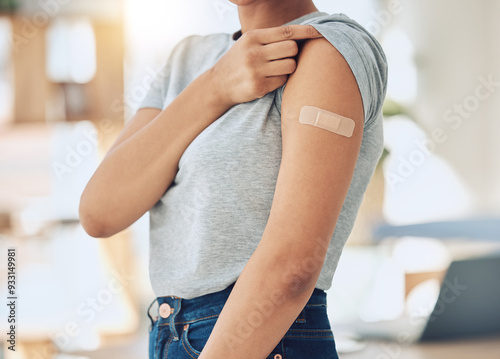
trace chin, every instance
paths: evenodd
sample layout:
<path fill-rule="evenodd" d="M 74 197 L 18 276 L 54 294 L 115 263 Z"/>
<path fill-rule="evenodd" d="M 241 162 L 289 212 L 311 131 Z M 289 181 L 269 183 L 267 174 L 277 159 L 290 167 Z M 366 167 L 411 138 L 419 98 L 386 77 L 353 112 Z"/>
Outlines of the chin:
<path fill-rule="evenodd" d="M 240 6 L 244 6 L 249 5 L 257 1 L 258 0 L 228 0 L 234 4 Z"/>

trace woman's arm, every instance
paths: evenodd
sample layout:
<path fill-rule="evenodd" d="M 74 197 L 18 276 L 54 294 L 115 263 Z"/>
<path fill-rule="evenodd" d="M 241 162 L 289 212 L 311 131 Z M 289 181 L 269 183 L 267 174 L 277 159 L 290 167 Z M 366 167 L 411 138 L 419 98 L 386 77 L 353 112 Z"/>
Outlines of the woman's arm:
<path fill-rule="evenodd" d="M 178 169 L 178 162 L 187 147 L 202 131 L 234 105 L 256 99 L 283 85 L 289 76 L 295 69 L 295 61 L 291 58 L 297 54 L 297 46 L 294 40 L 321 36 L 312 26 L 293 25 L 284 27 L 256 30 L 244 34 L 218 62 L 215 66 L 201 75 L 185 88 L 167 108 L 160 112 L 153 109 L 142 109 L 123 131 L 90 180 L 81 196 L 80 207 L 80 221 L 85 230 L 93 237 L 108 237 L 126 228 L 138 219 L 158 201 L 173 181 Z"/>
<path fill-rule="evenodd" d="M 206 72 L 196 79 L 163 111 L 148 109 L 140 110 L 121 134 L 121 143 L 117 143 L 108 153 L 88 183 L 81 197 L 80 206 L 80 220 L 83 227 L 92 237 L 107 237 L 123 230 L 139 218 L 156 203 L 172 182 L 177 171 L 177 163 L 185 149 L 199 133 L 225 112 L 228 108 L 220 99 L 214 88 L 210 73 Z M 124 138 L 128 134 L 128 138 Z"/>
<path fill-rule="evenodd" d="M 347 63 L 338 51 L 325 39 L 307 40 L 299 57 L 297 70 L 289 78 L 282 100 L 282 136 L 283 146 L 282 159 L 269 220 L 260 243 L 245 267 L 220 315 L 211 335 L 199 359 L 223 359 L 227 358 L 252 359 L 264 359 L 280 341 L 310 298 L 318 279 L 331 238 L 352 178 L 363 134 L 364 116 L 361 96 L 355 79 Z M 318 107 L 352 119 L 357 123 L 353 136 L 349 138 L 312 126 L 300 124 L 298 120 L 301 108 L 306 105 Z"/>

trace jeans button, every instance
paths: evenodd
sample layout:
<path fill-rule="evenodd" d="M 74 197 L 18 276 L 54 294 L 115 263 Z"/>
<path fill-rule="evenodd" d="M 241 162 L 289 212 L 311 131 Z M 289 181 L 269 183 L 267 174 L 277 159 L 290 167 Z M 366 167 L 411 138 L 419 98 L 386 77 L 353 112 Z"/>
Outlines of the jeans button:
<path fill-rule="evenodd" d="M 171 308 L 168 303 L 164 303 L 160 305 L 159 309 L 159 313 L 162 318 L 167 318 L 170 316 L 171 312 Z"/>
<path fill-rule="evenodd" d="M 280 354 L 276 354 L 274 357 L 274 359 L 282 359 L 282 356 Z"/>

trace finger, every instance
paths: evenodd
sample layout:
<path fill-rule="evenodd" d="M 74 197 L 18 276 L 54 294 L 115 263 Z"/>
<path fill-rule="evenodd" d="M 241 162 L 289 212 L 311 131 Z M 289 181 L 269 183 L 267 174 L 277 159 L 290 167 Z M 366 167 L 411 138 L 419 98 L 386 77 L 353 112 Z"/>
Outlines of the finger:
<path fill-rule="evenodd" d="M 295 57 L 298 53 L 298 46 L 296 41 L 292 40 L 287 40 L 268 44 L 262 46 L 262 53 L 265 59 L 269 61 L 291 57 Z"/>
<path fill-rule="evenodd" d="M 288 75 L 280 75 L 282 76 L 278 76 L 268 77 L 266 80 L 266 85 L 269 90 L 268 92 L 271 92 L 282 86 L 286 83 L 288 79 Z"/>
<path fill-rule="evenodd" d="M 287 40 L 296 40 L 318 38 L 322 36 L 315 28 L 309 25 L 288 25 L 284 26 L 271 28 L 255 30 L 254 33 L 257 40 L 262 44 L 267 44 Z"/>
<path fill-rule="evenodd" d="M 296 60 L 289 58 L 285 59 L 272 61 L 267 63 L 264 68 L 265 76 L 275 76 L 288 75 L 293 73 L 296 69 Z"/>

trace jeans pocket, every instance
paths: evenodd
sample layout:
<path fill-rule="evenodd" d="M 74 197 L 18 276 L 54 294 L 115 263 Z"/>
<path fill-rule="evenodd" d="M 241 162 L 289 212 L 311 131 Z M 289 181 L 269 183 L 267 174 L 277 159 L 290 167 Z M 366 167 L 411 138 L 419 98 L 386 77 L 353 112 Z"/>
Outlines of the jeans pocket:
<path fill-rule="evenodd" d="M 208 319 L 203 319 L 184 325 L 182 336 L 182 344 L 185 350 L 191 357 L 198 358 L 206 343 L 213 329 L 217 320 L 217 317 L 213 317 Z"/>
<path fill-rule="evenodd" d="M 338 359 L 334 338 L 332 331 L 328 329 L 290 329 L 283 339 L 285 357 L 289 359 L 313 358 L 332 359 Z"/>

